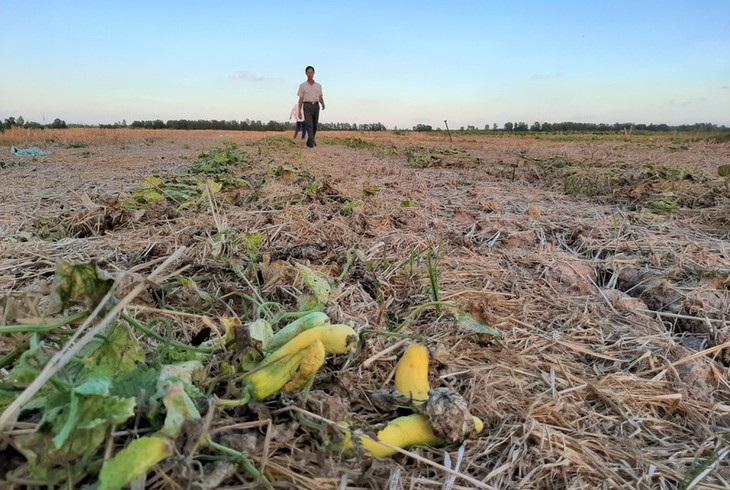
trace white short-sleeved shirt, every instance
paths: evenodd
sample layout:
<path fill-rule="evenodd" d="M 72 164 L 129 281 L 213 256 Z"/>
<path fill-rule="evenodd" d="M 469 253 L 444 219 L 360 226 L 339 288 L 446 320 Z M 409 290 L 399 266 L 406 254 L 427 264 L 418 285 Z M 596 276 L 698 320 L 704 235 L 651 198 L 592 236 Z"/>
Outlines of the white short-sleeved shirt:
<path fill-rule="evenodd" d="M 297 95 L 298 97 L 302 97 L 304 102 L 310 102 L 317 103 L 322 95 L 322 87 L 319 83 L 315 82 L 311 85 L 306 81 L 299 85 L 299 89 Z"/>

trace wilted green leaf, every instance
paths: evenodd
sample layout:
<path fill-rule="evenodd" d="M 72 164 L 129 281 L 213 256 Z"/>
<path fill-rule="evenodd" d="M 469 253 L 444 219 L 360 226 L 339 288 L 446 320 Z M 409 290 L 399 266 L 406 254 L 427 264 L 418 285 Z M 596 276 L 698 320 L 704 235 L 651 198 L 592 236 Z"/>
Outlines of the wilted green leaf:
<path fill-rule="evenodd" d="M 501 332 L 474 319 L 472 315 L 464 311 L 460 310 L 456 312 L 455 317 L 457 326 L 469 331 L 473 332 L 479 335 L 480 337 L 485 335 L 501 341 L 503 337 Z"/>
<path fill-rule="evenodd" d="M 297 299 L 297 307 L 299 311 L 321 311 L 324 309 L 324 305 L 320 302 L 317 299 L 313 294 L 301 294 Z"/>
<path fill-rule="evenodd" d="M 730 177 L 730 165 L 722 165 L 718 167 L 718 175 L 724 177 Z"/>
<path fill-rule="evenodd" d="M 377 195 L 381 189 L 381 187 L 376 185 L 369 184 L 367 181 L 363 186 L 362 191 L 363 191 L 363 195 L 368 196 L 370 196 Z"/>
<path fill-rule="evenodd" d="M 19 436 L 15 440 L 18 448 L 28 460 L 30 469 L 33 476 L 44 480 L 57 470 L 64 472 L 70 467 L 84 468 L 89 460 L 93 457 L 104 440 L 110 427 L 124 422 L 134 414 L 135 398 L 122 399 L 115 396 L 86 396 L 73 392 L 57 392 L 48 398 L 46 411 L 37 431 L 30 434 Z M 86 387 L 93 391 L 92 386 Z"/>
<path fill-rule="evenodd" d="M 140 203 L 145 203 L 160 202 L 166 199 L 162 193 L 155 189 L 148 189 L 133 194 L 133 199 Z"/>
<path fill-rule="evenodd" d="M 133 441 L 115 456 L 105 462 L 99 476 L 99 490 L 112 490 L 121 489 L 137 478 L 144 475 L 159 462 L 172 455 L 173 451 L 173 444 L 168 438 L 152 436 L 138 439 Z"/>
<path fill-rule="evenodd" d="M 263 236 L 258 233 L 245 233 L 240 236 L 249 255 L 256 255 L 258 252 L 262 242 L 263 242 Z"/>
<path fill-rule="evenodd" d="M 74 389 L 75 394 L 90 396 L 94 395 L 99 396 L 107 396 L 109 395 L 112 382 L 111 378 L 107 377 L 97 377 L 88 379 Z"/>
<path fill-rule="evenodd" d="M 273 330 L 271 324 L 264 319 L 261 319 L 248 323 L 247 325 L 250 338 L 256 347 L 260 349 L 272 339 L 273 335 Z"/>
<path fill-rule="evenodd" d="M 185 362 L 165 365 L 161 367 L 158 384 L 158 388 L 163 389 L 163 391 L 168 382 L 182 381 L 184 383 L 191 384 L 195 381 L 201 381 L 203 377 L 203 364 L 198 361 L 193 360 Z"/>
<path fill-rule="evenodd" d="M 56 265 L 56 270 L 53 283 L 53 293 L 65 309 L 72 304 L 82 303 L 89 309 L 93 309 L 110 289 L 114 281 L 108 273 L 99 268 L 94 263 L 74 264 L 60 260 Z"/>
<path fill-rule="evenodd" d="M 206 303 L 210 304 L 215 302 L 215 298 L 209 293 L 201 289 L 193 279 L 182 276 L 177 276 L 176 279 L 177 281 L 190 296 L 197 297 Z"/>
<path fill-rule="evenodd" d="M 325 277 L 317 273 L 307 266 L 298 263 L 295 264 L 301 275 L 304 284 L 309 288 L 316 298 L 318 302 L 325 306 L 328 302 L 331 294 L 331 286 L 329 280 Z"/>
<path fill-rule="evenodd" d="M 51 354 L 46 351 L 42 343 L 33 343 L 31 348 L 22 354 L 15 364 L 11 371 L 2 380 L 1 386 L 10 386 L 20 388 L 24 388 L 33 382 L 50 358 Z"/>
<path fill-rule="evenodd" d="M 141 185 L 142 189 L 146 190 L 151 189 L 156 189 L 160 187 L 163 183 L 162 179 L 158 176 L 149 176 L 151 177 L 146 177 L 143 181 Z"/>
<path fill-rule="evenodd" d="M 144 363 L 145 359 L 144 351 L 139 345 L 136 339 L 131 333 L 129 327 L 123 323 L 116 323 L 109 328 L 104 337 L 100 337 L 90 344 L 86 349 L 82 350 L 82 356 L 86 360 L 85 367 L 87 372 L 92 371 L 98 374 L 127 372 L 136 369 L 138 364 Z"/>
<path fill-rule="evenodd" d="M 322 182 L 320 181 L 315 181 L 304 190 L 305 194 L 311 195 L 315 195 L 323 186 Z"/>
<path fill-rule="evenodd" d="M 52 410 L 45 413 L 44 420 L 52 423 L 52 432 L 56 434 L 53 438 L 54 447 L 58 448 L 67 443 L 70 437 L 72 439 L 85 430 L 101 430 L 100 438 L 103 439 L 106 428 L 124 422 L 133 415 L 136 402 L 135 398 L 120 398 L 115 396 L 97 395 L 86 396 L 79 393 L 74 389 L 70 394 L 70 403 L 66 406 L 55 406 L 60 410 Z"/>
<path fill-rule="evenodd" d="M 202 363 L 195 361 L 188 362 L 172 365 L 166 365 L 162 367 L 158 383 L 158 388 L 163 395 L 163 402 L 167 412 L 163 428 L 158 433 L 175 439 L 179 434 L 185 421 L 200 418 L 200 414 L 195 404 L 186 391 L 188 387 L 192 388 L 193 378 L 200 376 L 203 368 Z"/>
<path fill-rule="evenodd" d="M 354 199 L 356 200 L 351 200 L 345 203 L 342 207 L 341 214 L 345 216 L 350 216 L 355 213 L 361 211 L 365 206 L 365 202 L 359 199 Z"/>

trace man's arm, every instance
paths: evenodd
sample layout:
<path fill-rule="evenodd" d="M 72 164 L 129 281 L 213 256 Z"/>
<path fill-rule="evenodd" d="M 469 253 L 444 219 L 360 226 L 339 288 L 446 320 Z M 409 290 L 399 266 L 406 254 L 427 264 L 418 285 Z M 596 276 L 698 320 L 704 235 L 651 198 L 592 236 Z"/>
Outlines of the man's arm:
<path fill-rule="evenodd" d="M 300 96 L 299 99 L 298 104 L 298 108 L 299 118 L 302 118 L 303 116 L 302 112 L 303 102 L 304 100 L 302 96 Z"/>
<path fill-rule="evenodd" d="M 324 100 L 322 95 L 320 95 L 319 100 L 320 105 L 321 103 L 321 105 L 323 111 L 325 109 L 325 105 Z"/>

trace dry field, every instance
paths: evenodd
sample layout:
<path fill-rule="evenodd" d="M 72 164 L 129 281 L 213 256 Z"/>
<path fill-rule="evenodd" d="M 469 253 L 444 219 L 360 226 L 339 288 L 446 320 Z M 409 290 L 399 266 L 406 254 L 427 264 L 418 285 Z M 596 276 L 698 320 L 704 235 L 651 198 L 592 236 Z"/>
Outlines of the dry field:
<path fill-rule="evenodd" d="M 108 319 L 128 326 L 143 357 L 130 362 L 134 371 L 183 359 L 199 344 L 239 319 L 244 329 L 252 320 L 300 310 L 308 292 L 296 263 L 329 278 L 333 288 L 324 308 L 332 323 L 347 323 L 359 333 L 359 347 L 351 355 L 328 358 L 309 391 L 233 406 L 220 401 L 240 397 L 239 345 L 207 354 L 190 395 L 202 417 L 187 422 L 170 455 L 135 483 L 136 488 L 236 488 L 379 489 L 728 488 L 730 484 L 730 296 L 730 192 L 717 167 L 730 164 L 730 143 L 640 135 L 630 137 L 463 135 L 323 133 L 311 151 L 286 134 L 73 129 L 0 133 L 0 398 L 5 428 L 0 440 L 0 482 L 6 489 L 95 483 L 101 462 L 161 425 L 140 399 L 132 417 L 113 423 L 98 415 L 95 429 L 49 419 L 54 391 L 67 390 L 81 366 L 105 361 L 98 355 L 63 357 L 57 376 L 35 387 L 30 384 L 40 371 L 23 352 L 42 352 L 47 359 Z M 413 447 L 388 459 L 373 459 L 357 450 L 351 458 L 334 448 L 342 433 L 332 422 L 348 421 L 361 428 L 373 428 L 409 411 L 379 407 L 374 394 L 390 384 L 401 352 L 412 340 L 426 344 L 431 352 L 430 385 L 454 389 L 486 424 L 482 434 L 441 448 Z M 53 280 L 59 261 L 94 264 L 117 280 L 111 290 L 126 317 L 81 314 L 82 305 L 52 311 Z M 46 443 L 53 435 L 71 440 L 85 430 L 97 451 L 61 450 Z M 20 158 L 9 153 L 10 145 L 42 147 L 50 156 Z M 43 402 L 12 413 L 11 401 L 24 395 Z M 45 482 L 25 463 L 30 452 L 45 464 Z M 455 311 L 467 311 L 479 324 L 455 321 Z M 480 324 L 500 331 L 502 339 L 479 332 Z M 87 385 L 73 400 L 91 396 Z"/>

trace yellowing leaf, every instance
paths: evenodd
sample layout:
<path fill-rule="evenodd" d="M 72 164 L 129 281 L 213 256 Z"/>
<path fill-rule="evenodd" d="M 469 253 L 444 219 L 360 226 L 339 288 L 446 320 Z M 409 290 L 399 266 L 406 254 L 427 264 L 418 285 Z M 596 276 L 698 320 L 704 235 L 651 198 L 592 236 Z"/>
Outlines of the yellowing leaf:
<path fill-rule="evenodd" d="M 56 265 L 56 269 L 53 284 L 53 293 L 64 308 L 73 304 L 82 303 L 86 305 L 89 310 L 93 309 L 106 294 L 113 284 L 114 280 L 107 272 L 97 267 L 95 263 L 74 264 L 60 260 Z"/>
<path fill-rule="evenodd" d="M 271 324 L 264 319 L 260 319 L 247 324 L 250 338 L 254 343 L 257 348 L 261 349 L 264 345 L 268 344 L 273 336 L 273 330 Z"/>
<path fill-rule="evenodd" d="M 151 436 L 153 437 L 143 437 L 132 442 L 115 456 L 105 462 L 100 473 L 99 490 L 114 490 L 123 488 L 137 478 L 144 475 L 159 462 L 172 455 L 173 451 L 173 444 L 166 438 Z"/>
<path fill-rule="evenodd" d="M 151 176 L 144 179 L 141 185 L 142 189 L 155 189 L 160 187 L 163 183 L 162 179 L 158 176 Z"/>

